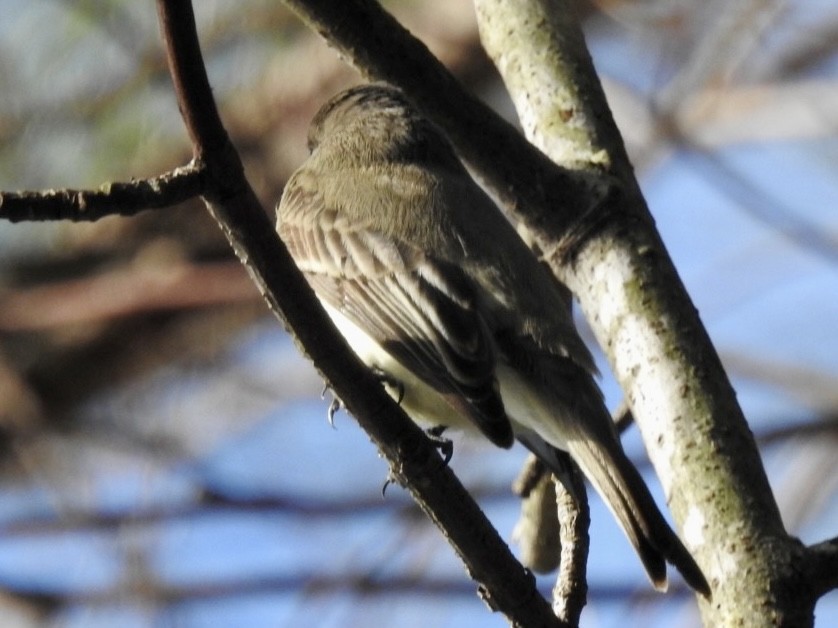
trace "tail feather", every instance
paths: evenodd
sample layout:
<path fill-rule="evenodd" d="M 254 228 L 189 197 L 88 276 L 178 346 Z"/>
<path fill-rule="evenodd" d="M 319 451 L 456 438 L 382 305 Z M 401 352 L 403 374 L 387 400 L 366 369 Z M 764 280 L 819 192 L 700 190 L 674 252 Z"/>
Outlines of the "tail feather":
<path fill-rule="evenodd" d="M 664 591 L 667 585 L 664 561 L 671 563 L 681 574 L 691 587 L 705 596 L 709 596 L 709 586 L 700 569 L 684 545 L 663 517 L 640 474 L 619 447 L 607 452 L 589 442 L 572 444 L 572 454 L 585 468 L 586 474 L 606 500 L 640 556 L 655 587 Z"/>
<path fill-rule="evenodd" d="M 639 557 L 653 585 L 657 590 L 665 591 L 667 587 L 666 562 L 671 563 L 677 569 L 692 588 L 706 597 L 710 595 L 709 586 L 702 572 L 686 548 L 665 520 L 639 473 L 624 454 L 618 443 L 606 450 L 601 444 L 587 439 L 568 441 L 569 452 L 615 516 Z M 520 440 L 531 450 L 554 472 L 562 470 L 555 457 L 555 449 L 533 434 L 526 434 Z"/>
<path fill-rule="evenodd" d="M 508 414 L 513 422 L 516 438 L 531 450 L 553 471 L 561 475 L 561 466 L 556 455 L 556 448 L 568 452 L 607 504 L 636 550 L 654 586 L 661 591 L 667 587 L 666 562 L 672 563 L 693 589 L 709 597 L 709 586 L 697 564 L 663 517 L 642 478 L 623 451 L 618 435 L 599 391 L 590 373 L 571 359 L 535 349 L 523 353 L 513 342 L 502 346 L 505 357 L 514 368 L 507 368 L 502 361 L 497 366 L 503 399 Z"/>

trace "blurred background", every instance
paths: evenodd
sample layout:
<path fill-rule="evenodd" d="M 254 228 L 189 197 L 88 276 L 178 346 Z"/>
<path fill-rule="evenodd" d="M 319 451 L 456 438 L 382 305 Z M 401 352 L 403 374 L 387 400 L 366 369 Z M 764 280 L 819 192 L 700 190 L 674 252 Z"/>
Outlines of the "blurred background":
<path fill-rule="evenodd" d="M 273 318 L 200 202 L 91 224 L 0 224 L 0 614 L 4 627 L 216 626 L 417 627 L 505 626 L 504 618 L 488 613 L 447 543 L 396 485 L 380 496 L 387 468 L 353 420 L 343 412 L 328 426 L 321 382 Z M 838 533 L 838 6 L 827 0 L 598 1 L 578 3 L 593 56 L 659 229 L 721 355 L 762 451 L 788 530 L 810 544 Z M 0 0 L 0 189 L 94 188 L 107 181 L 149 177 L 189 161 L 190 151 L 165 70 L 152 1 Z M 195 10 L 214 91 L 251 182 L 270 213 L 287 177 L 305 157 L 305 130 L 314 111 L 329 95 L 361 79 L 278 2 L 201 0 Z M 698 626 L 696 605 L 677 580 L 668 596 L 654 594 L 628 544 L 597 497 L 592 496 L 590 595 L 582 626 Z M 472 5 L 465 0 L 406 0 L 384 4 L 474 91 L 511 119 L 515 114 L 478 40 Z M 480 442 L 457 438 L 452 466 L 510 541 L 520 505 L 509 489 L 525 452 L 502 452 Z M 664 503 L 634 428 L 625 435 L 626 447 Z M 834 592 L 818 605 L 818 626 L 836 625 L 838 597 Z M 612 409 L 622 398 L 600 355 L 603 388 Z M 548 595 L 552 576 L 539 580 Z"/>

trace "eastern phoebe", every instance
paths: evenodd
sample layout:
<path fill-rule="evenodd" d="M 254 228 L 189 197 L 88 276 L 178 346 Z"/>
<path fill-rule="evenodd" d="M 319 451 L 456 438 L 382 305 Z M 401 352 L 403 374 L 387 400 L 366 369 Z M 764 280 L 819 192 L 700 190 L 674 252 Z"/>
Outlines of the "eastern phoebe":
<path fill-rule="evenodd" d="M 424 427 L 477 429 L 497 446 L 510 447 L 516 438 L 555 470 L 556 448 L 569 452 L 613 512 L 637 552 L 656 589 L 666 589 L 666 560 L 673 564 L 693 588 L 707 596 L 710 590 L 697 564 L 664 519 L 635 467 L 627 459 L 594 378 L 595 362 L 576 331 L 560 285 L 538 261 L 485 193 L 474 183 L 439 130 L 413 110 L 399 90 L 381 83 L 352 88 L 336 96 L 317 113 L 308 132 L 309 157 L 288 181 L 277 210 L 279 234 L 338 329 L 365 363 L 384 375 L 385 386 L 415 421 Z"/>

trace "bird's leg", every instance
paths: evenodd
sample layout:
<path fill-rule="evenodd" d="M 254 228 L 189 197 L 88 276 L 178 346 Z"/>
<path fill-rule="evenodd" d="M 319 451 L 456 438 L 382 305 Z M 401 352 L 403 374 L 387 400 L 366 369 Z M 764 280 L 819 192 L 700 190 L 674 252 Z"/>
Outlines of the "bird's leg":
<path fill-rule="evenodd" d="M 404 387 L 403 383 L 377 367 L 372 368 L 373 373 L 385 387 L 393 388 L 397 391 L 396 403 L 400 405 L 404 397 Z M 321 393 L 321 399 L 325 399 L 326 393 L 331 391 L 332 399 L 327 410 L 329 423 L 334 429 L 334 417 L 337 412 L 345 407 L 344 403 L 334 392 L 328 383 L 326 383 Z"/>

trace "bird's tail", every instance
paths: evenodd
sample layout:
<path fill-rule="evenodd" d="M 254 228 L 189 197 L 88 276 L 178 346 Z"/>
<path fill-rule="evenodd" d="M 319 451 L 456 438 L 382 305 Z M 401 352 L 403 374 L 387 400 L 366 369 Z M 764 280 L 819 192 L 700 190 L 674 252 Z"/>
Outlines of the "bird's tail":
<path fill-rule="evenodd" d="M 638 554 L 654 586 L 661 591 L 667 587 L 666 562 L 671 563 L 693 589 L 708 597 L 710 593 L 708 583 L 695 561 L 663 517 L 642 478 L 625 454 L 613 422 L 590 372 L 572 360 L 550 352 L 533 349 L 522 351 L 512 342 L 503 346 L 506 359 L 517 366 L 511 368 L 501 361 L 497 367 L 502 394 L 507 413 L 513 423 L 516 438 L 532 451 L 561 478 L 562 466 L 557 457 L 557 448 L 569 453 L 613 513 Z"/>
<path fill-rule="evenodd" d="M 665 590 L 667 586 L 666 562 L 670 563 L 677 569 L 692 588 L 706 597 L 710 595 L 708 583 L 692 556 L 665 520 L 639 473 L 628 459 L 617 441 L 611 446 L 590 438 L 568 440 L 567 449 L 615 516 L 637 553 L 656 589 Z M 555 448 L 531 434 L 521 439 L 552 471 L 560 473 L 562 467 L 557 461 Z"/>

